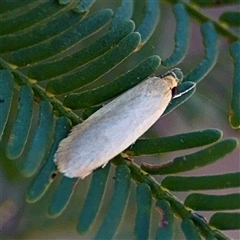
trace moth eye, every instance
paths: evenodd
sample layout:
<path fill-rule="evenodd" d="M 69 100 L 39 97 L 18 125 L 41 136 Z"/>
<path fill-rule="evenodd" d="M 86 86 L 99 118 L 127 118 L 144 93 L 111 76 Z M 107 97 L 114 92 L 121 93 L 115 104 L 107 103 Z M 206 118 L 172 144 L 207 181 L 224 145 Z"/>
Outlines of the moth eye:
<path fill-rule="evenodd" d="M 178 93 L 178 91 L 176 87 L 175 86 L 172 90 L 172 98 L 174 98 Z"/>
<path fill-rule="evenodd" d="M 56 173 L 52 173 L 51 175 L 51 179 L 56 179 L 54 178 L 58 175 Z"/>

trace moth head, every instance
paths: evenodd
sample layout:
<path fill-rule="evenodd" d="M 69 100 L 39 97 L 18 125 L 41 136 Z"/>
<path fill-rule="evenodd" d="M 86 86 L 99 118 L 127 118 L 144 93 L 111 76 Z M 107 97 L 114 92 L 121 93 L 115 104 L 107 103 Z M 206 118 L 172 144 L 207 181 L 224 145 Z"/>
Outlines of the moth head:
<path fill-rule="evenodd" d="M 162 75 L 160 77 L 167 81 L 169 84 L 171 89 L 175 88 L 178 84 L 180 84 L 183 79 L 183 75 L 182 71 L 178 68 L 174 68 Z"/>

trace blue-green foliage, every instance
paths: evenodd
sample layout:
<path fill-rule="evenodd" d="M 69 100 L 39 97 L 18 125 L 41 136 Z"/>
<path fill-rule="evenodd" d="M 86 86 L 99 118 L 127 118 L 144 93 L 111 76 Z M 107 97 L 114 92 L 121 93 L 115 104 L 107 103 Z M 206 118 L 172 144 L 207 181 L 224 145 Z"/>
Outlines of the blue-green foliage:
<path fill-rule="evenodd" d="M 29 203 L 35 203 L 46 196 L 49 216 L 55 218 L 62 214 L 68 206 L 78 184 L 83 188 L 84 182 L 76 178 L 70 179 L 59 174 L 53 160 L 59 143 L 69 133 L 71 126 L 79 123 L 101 107 L 103 103 L 126 91 L 153 74 L 161 64 L 161 58 L 157 55 L 142 57 L 141 51 L 153 37 L 161 19 L 162 1 L 145 0 L 142 6 L 143 17 L 136 27 L 133 20 L 137 1 L 122 1 L 115 6 L 115 12 L 110 9 L 98 9 L 93 0 L 72 1 L 68 0 L 50 1 L 23 0 L 14 2 L 3 0 L 0 4 L 0 117 L 1 160 L 7 174 L 18 162 L 17 171 L 27 177 L 33 177 L 26 193 L 26 198 Z M 175 214 L 181 218 L 181 229 L 186 239 L 200 239 L 200 235 L 213 239 L 227 239 L 220 231 L 213 228 L 199 215 L 188 209 L 216 211 L 209 221 L 212 226 L 223 230 L 240 229 L 239 212 L 223 213 L 217 211 L 239 209 L 239 194 L 235 193 L 223 196 L 218 195 L 214 196 L 201 193 L 193 193 L 187 196 L 184 204 L 168 191 L 213 190 L 240 187 L 240 172 L 235 172 L 215 175 L 195 176 L 182 176 L 183 172 L 193 170 L 218 161 L 238 147 L 238 141 L 234 138 L 222 139 L 222 131 L 215 129 L 206 129 L 165 137 L 140 139 L 125 151 L 126 159 L 119 155 L 106 168 L 94 170 L 81 212 L 78 205 L 74 206 L 78 213 L 77 232 L 85 235 L 100 216 L 100 226 L 94 229 L 95 239 L 113 239 L 128 208 L 128 199 L 131 192 L 131 179 L 136 188 L 135 221 L 131 230 L 137 239 L 148 239 L 154 236 L 157 239 L 174 239 Z M 173 98 L 163 115 L 166 115 L 189 99 L 196 91 L 196 85 L 205 78 L 218 62 L 218 41 L 220 34 L 232 42 L 229 48 L 234 70 L 229 121 L 231 128 L 238 129 L 240 125 L 240 40 L 231 28 L 226 28 L 222 23 L 232 26 L 239 26 L 239 13 L 228 13 L 222 14 L 219 21 L 215 22 L 201 12 L 192 2 L 200 7 L 208 6 L 215 7 L 212 1 L 192 1 L 188 3 L 169 1 L 176 22 L 174 42 L 175 46 L 172 54 L 162 62 L 162 66 L 169 67 L 183 62 L 191 42 L 190 31 L 190 22 L 195 17 L 200 27 L 205 54 L 199 64 L 191 69 L 177 89 L 177 98 Z M 151 155 L 182 150 L 189 151 L 197 146 L 202 148 L 181 155 L 166 164 L 139 164 L 132 161 L 133 156 Z M 129 59 L 135 55 L 140 56 L 134 67 L 130 67 L 121 74 L 115 72 Z M 109 197 L 110 203 L 105 206 L 104 192 L 108 190 L 110 182 L 114 182 L 113 190 Z M 176 174 L 164 178 L 161 183 L 152 177 L 156 175 Z M 117 166 L 112 178 L 110 165 Z M 102 206 L 107 209 L 103 216 L 99 214 Z M 237 1 L 218 1 L 224 4 L 232 4 Z M 72 110 L 83 110 L 76 113 Z M 52 185 L 56 187 L 50 191 Z"/>

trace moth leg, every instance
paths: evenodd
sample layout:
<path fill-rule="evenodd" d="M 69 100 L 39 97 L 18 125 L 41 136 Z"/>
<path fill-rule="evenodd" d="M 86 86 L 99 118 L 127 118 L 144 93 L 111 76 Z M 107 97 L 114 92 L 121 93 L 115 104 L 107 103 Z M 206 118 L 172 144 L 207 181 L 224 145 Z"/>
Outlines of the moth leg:
<path fill-rule="evenodd" d="M 123 152 L 120 154 L 122 158 L 123 158 L 131 162 L 132 163 L 134 163 L 134 158 L 130 151 L 127 151 Z"/>
<path fill-rule="evenodd" d="M 103 168 L 110 162 L 108 161 L 104 163 L 101 167 Z"/>

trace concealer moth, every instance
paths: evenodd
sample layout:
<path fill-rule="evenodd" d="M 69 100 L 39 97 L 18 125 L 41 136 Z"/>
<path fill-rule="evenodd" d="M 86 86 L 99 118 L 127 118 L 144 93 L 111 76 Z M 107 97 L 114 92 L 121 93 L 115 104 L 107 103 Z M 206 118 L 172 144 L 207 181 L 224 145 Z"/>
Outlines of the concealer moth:
<path fill-rule="evenodd" d="M 103 167 L 113 158 L 119 154 L 131 145 L 153 125 L 163 113 L 173 96 L 173 89 L 183 80 L 183 75 L 180 69 L 176 68 L 158 77 L 150 77 L 134 87 L 119 96 L 94 113 L 82 123 L 73 127 L 69 136 L 61 141 L 55 155 L 54 159 L 59 171 L 69 178 L 78 177 L 82 179 L 89 175 L 95 169 L 102 166 Z"/>

